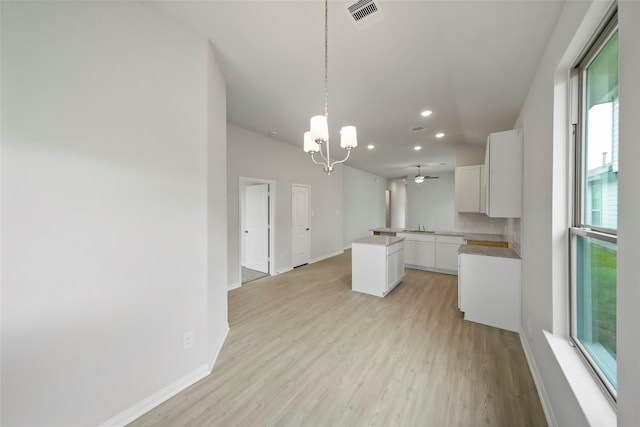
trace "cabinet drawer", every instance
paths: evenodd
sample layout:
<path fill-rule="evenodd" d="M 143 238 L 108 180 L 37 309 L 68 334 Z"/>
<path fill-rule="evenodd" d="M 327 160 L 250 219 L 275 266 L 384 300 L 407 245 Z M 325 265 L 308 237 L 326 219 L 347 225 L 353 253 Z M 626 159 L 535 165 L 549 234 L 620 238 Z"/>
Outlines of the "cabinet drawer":
<path fill-rule="evenodd" d="M 387 256 L 388 256 L 399 251 L 404 249 L 404 241 L 400 241 L 400 242 L 392 244 L 392 245 L 386 247 L 386 252 Z"/>

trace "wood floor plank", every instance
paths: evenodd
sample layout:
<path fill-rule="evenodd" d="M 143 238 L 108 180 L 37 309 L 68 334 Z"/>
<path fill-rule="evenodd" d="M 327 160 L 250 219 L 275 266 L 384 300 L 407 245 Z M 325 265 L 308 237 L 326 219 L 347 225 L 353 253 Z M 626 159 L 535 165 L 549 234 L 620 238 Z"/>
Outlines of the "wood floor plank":
<path fill-rule="evenodd" d="M 546 426 L 543 411 L 517 334 L 463 320 L 457 308 L 457 276 L 407 269 L 402 283 L 383 299 L 351 291 L 351 253 L 347 253 L 276 276 L 257 280 L 229 292 L 229 332 L 212 374 L 133 422 L 131 426 L 441 426 Z"/>

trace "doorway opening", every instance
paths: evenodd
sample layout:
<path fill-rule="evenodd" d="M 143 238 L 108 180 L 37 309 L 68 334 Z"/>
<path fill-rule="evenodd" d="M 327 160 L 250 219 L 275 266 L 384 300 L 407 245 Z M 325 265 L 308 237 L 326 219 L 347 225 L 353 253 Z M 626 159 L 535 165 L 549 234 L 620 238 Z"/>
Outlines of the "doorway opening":
<path fill-rule="evenodd" d="M 240 269 L 241 285 L 274 274 L 273 256 L 274 250 L 274 228 L 272 222 L 275 210 L 275 182 L 271 181 L 252 178 L 240 177 L 239 190 L 240 212 L 240 237 Z"/>

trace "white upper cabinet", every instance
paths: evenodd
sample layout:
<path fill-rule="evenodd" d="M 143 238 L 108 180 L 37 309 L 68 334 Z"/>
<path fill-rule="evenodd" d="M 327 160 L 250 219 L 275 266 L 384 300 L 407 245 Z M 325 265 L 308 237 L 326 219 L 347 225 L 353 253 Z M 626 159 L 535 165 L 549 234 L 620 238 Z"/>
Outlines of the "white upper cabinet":
<path fill-rule="evenodd" d="M 522 129 L 493 133 L 489 135 L 486 148 L 484 175 L 484 186 L 486 201 L 486 208 L 485 213 L 490 217 L 517 218 L 521 217 L 522 193 L 522 172 L 523 138 Z"/>
<path fill-rule="evenodd" d="M 465 213 L 485 213 L 483 184 L 483 165 L 475 165 L 471 166 L 465 166 L 456 168 L 455 177 L 455 200 L 456 212 Z"/>

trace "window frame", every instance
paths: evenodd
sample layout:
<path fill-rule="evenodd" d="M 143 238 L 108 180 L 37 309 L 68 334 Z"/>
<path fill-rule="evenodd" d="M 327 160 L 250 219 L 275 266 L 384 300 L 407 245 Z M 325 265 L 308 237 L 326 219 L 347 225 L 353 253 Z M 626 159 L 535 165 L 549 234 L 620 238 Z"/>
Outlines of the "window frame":
<path fill-rule="evenodd" d="M 570 343 L 574 346 L 611 403 L 615 406 L 617 399 L 617 390 L 610 382 L 602 370 L 578 338 L 577 299 L 577 259 L 578 255 L 577 244 L 578 237 L 585 237 L 617 245 L 617 229 L 612 229 L 586 224 L 585 208 L 586 164 L 585 142 L 587 121 L 586 100 L 587 85 L 586 80 L 587 70 L 611 38 L 618 32 L 617 5 L 614 4 L 603 21 L 603 24 L 588 43 L 572 69 L 570 79 L 576 82 L 570 86 L 577 89 L 577 94 L 573 95 L 571 102 L 574 117 L 572 121 L 573 143 L 573 167 L 574 173 L 572 189 L 573 205 L 572 224 L 569 229 L 569 284 L 570 288 L 569 309 L 569 335 Z"/>

